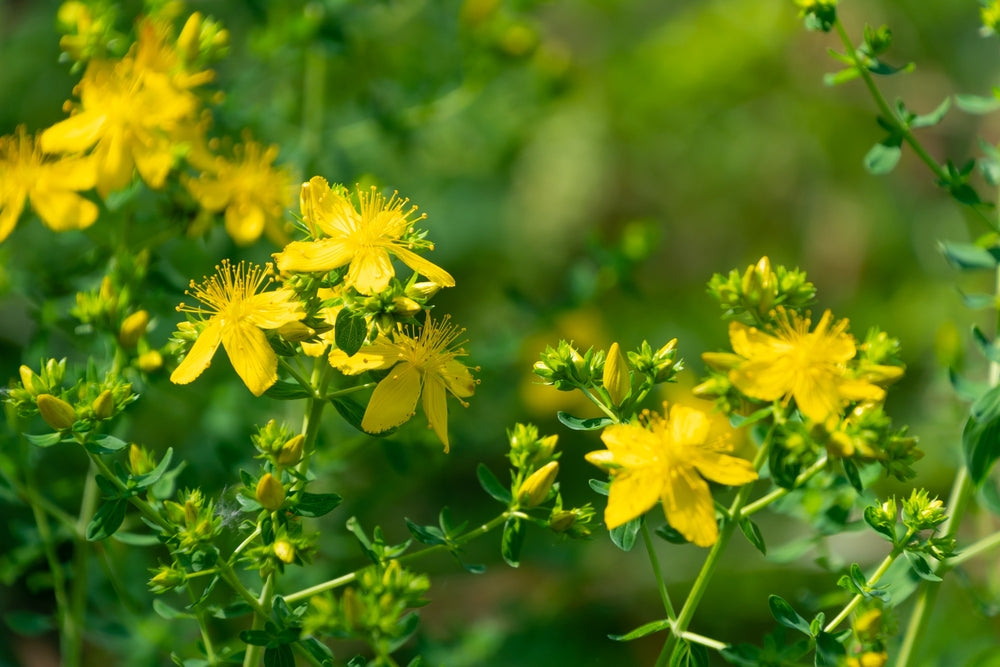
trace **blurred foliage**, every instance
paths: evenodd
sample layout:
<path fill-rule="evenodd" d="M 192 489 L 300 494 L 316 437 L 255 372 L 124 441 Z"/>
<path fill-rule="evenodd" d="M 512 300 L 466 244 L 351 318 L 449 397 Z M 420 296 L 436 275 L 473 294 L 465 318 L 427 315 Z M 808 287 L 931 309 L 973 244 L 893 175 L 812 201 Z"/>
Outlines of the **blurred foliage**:
<path fill-rule="evenodd" d="M 585 347 L 680 339 L 680 354 L 701 374 L 694 350 L 721 348 L 727 334 L 703 288 L 710 275 L 769 255 L 774 263 L 807 268 L 824 306 L 850 317 L 856 332 L 878 323 L 901 340 L 907 374 L 887 410 L 920 437 L 928 457 L 916 466 L 918 483 L 934 491 L 946 485 L 959 458 L 961 408 L 948 385 L 944 363 L 960 366 L 971 322 L 954 288 L 956 276 L 936 251 L 938 239 L 966 240 L 980 232 L 936 189 L 909 154 L 891 176 L 873 177 L 861 168 L 862 156 L 882 135 L 859 84 L 830 89 L 822 84 L 833 39 L 803 33 L 792 2 L 609 0 L 291 0 L 187 3 L 222 22 L 231 34 L 230 54 L 217 67 L 216 87 L 227 94 L 214 113 L 219 132 L 235 135 L 246 126 L 264 143 L 275 143 L 296 173 L 398 189 L 420 205 L 436 241 L 435 259 L 448 266 L 460 287 L 439 296 L 440 305 L 466 326 L 472 360 L 484 369 L 474 402 L 452 416 L 452 455 L 442 459 L 421 425 L 378 441 L 331 427 L 328 483 L 345 498 L 343 516 L 385 525 L 390 541 L 407 537 L 399 513 L 425 524 L 446 504 L 474 522 L 488 510 L 471 472 L 479 460 L 502 465 L 505 427 L 516 419 L 530 419 L 554 433 L 556 409 L 585 411 L 574 397 L 538 388 L 530 366 L 544 346 L 566 337 Z M 507 570 L 492 544 L 470 544 L 468 561 L 487 563 L 487 577 L 467 575 L 446 558 L 429 564 L 432 583 L 420 641 L 431 665 L 651 664 L 659 640 L 614 644 L 604 637 L 641 624 L 659 602 L 641 562 L 631 568 L 603 536 L 582 547 L 560 549 L 555 536 L 528 541 L 520 570 Z M 889 97 L 905 91 L 909 108 L 926 113 L 952 92 L 987 93 L 1000 74 L 995 41 L 980 40 L 974 3 L 879 0 L 844 4 L 843 20 L 856 35 L 864 22 L 894 26 L 896 50 L 919 64 L 914 75 L 885 84 Z M 24 343 L 39 340 L 55 358 L 81 333 L 67 327 L 73 293 L 59 278 L 71 268 L 96 270 L 102 261 L 86 237 L 54 236 L 36 223 L 21 223 L 18 255 L 0 245 L 0 377 L 15 377 L 20 363 L 36 363 L 43 352 Z M 768 560 L 748 557 L 750 545 L 733 549 L 699 613 L 699 632 L 752 641 L 772 628 L 765 603 L 768 591 L 815 609 L 809 589 L 829 587 L 827 567 L 881 556 L 877 542 L 859 537 L 825 545 L 796 566 L 780 562 L 796 544 L 796 523 L 785 518 L 761 522 L 772 546 Z M 131 437 L 156 450 L 179 449 L 220 504 L 233 502 L 223 486 L 233 465 L 251 458 L 247 395 L 239 385 L 206 382 L 181 394 L 160 377 L 130 412 Z M 0 0 L 0 135 L 25 122 L 30 133 L 58 121 L 75 79 L 60 61 L 53 0 Z M 95 590 L 92 599 L 138 612 L 94 617 L 96 631 L 133 665 L 160 664 L 160 649 L 174 641 L 165 625 L 146 612 L 147 593 L 137 590 Z M 190 244 L 173 250 L 172 268 L 151 267 L 163 291 L 149 307 L 160 344 L 167 338 L 188 276 L 204 274 L 222 256 L 264 259 L 274 250 L 264 241 L 241 251 L 218 229 L 190 254 Z M 938 610 L 940 620 L 959 613 L 964 622 L 939 625 L 927 642 L 928 654 L 947 656 L 947 664 L 973 664 L 1000 626 L 965 614 L 971 603 L 997 610 L 951 582 Z M 953 113 L 925 139 L 935 153 L 964 156 L 975 145 L 974 136 L 995 136 L 997 119 Z M 581 434 L 565 433 L 561 492 L 573 503 L 590 499 Z M 12 580 L 2 569 L 13 554 L 0 550 L 0 617 L 12 599 L 22 608 L 46 604 L 45 595 L 35 597 L 43 572 Z M 35 451 L 39 475 L 51 480 L 82 474 L 83 457 Z M 682 587 L 701 559 L 692 547 L 672 548 L 666 577 Z M 143 582 L 150 563 L 116 557 L 124 545 L 108 542 L 106 560 L 130 582 Z M 12 544 L 30 517 L 8 508 L 0 488 L 0 545 Z M 11 631 L 43 637 L 7 615 L 0 631 L 0 664 L 12 663 Z M 375 502 L 351 506 L 351 499 L 377 478 L 386 490 Z M 356 545 L 326 543 L 320 551 L 360 560 Z M 141 9 L 132 1 L 121 3 L 121 28 Z M 260 425 L 285 407 L 274 402 L 252 420 Z M 349 452 L 352 474 L 338 477 L 337 461 Z M 62 295 L 42 308 L 39 294 Z M 15 446 L 4 432 L 0 446 Z"/>

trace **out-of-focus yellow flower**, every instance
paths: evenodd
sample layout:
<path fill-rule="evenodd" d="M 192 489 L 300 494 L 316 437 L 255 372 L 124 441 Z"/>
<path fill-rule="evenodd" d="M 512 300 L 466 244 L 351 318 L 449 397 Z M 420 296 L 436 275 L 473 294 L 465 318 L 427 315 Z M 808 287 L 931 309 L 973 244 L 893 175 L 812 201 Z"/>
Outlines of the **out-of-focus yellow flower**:
<path fill-rule="evenodd" d="M 733 429 L 727 424 L 721 427 L 703 411 L 681 405 L 673 405 L 668 411 L 665 403 L 665 415 L 644 411 L 640 423 L 617 424 L 606 427 L 601 436 L 608 449 L 588 453 L 585 459 L 612 474 L 609 499 L 605 514 L 606 527 L 612 529 L 642 515 L 660 501 L 670 525 L 695 545 L 706 547 L 714 544 L 718 537 L 713 498 L 705 478 L 726 485 L 741 485 L 756 480 L 757 474 L 749 462 L 731 455 Z"/>
<path fill-rule="evenodd" d="M 209 316 L 187 356 L 171 375 L 171 381 L 177 384 L 186 384 L 197 378 L 209 365 L 221 342 L 235 370 L 253 394 L 260 397 L 277 379 L 277 356 L 261 329 L 276 329 L 289 322 L 302 319 L 306 314 L 291 291 L 282 289 L 268 292 L 258 291 L 265 283 L 265 272 L 258 266 L 241 263 L 234 268 L 227 259 L 216 270 L 216 274 L 199 284 L 192 281 L 189 294 L 199 300 L 206 307 L 189 307 L 182 303 L 177 310 Z"/>
<path fill-rule="evenodd" d="M 97 206 L 77 193 L 94 187 L 96 176 L 93 164 L 86 158 L 45 156 L 23 126 L 19 126 L 14 135 L 0 137 L 0 243 L 12 232 L 24 208 L 26 201 L 30 201 L 32 208 L 46 225 L 55 231 L 63 231 L 86 228 L 95 222 L 98 215 Z"/>
<path fill-rule="evenodd" d="M 177 147 L 177 139 L 195 122 L 200 102 L 188 89 L 211 79 L 211 72 L 188 73 L 181 66 L 172 48 L 165 43 L 164 26 L 148 21 L 140 27 L 139 40 L 121 61 L 95 60 L 90 62 L 75 90 L 80 100 L 72 115 L 44 131 L 39 138 L 45 152 L 77 154 L 91 150 L 97 172 L 96 187 L 101 197 L 130 184 L 135 168 L 150 187 L 160 189 L 182 148 Z"/>
<path fill-rule="evenodd" d="M 293 194 L 292 176 L 287 168 L 272 165 L 278 153 L 278 146 L 265 147 L 255 142 L 246 140 L 234 147 L 232 160 L 216 157 L 209 170 L 202 173 L 198 179 L 185 179 L 185 185 L 202 207 L 213 212 L 225 211 L 225 229 L 238 245 L 247 245 L 254 242 L 266 231 L 269 238 L 282 245 L 287 241 L 282 226 L 283 212 L 292 204 Z"/>
<path fill-rule="evenodd" d="M 822 422 L 832 415 L 838 415 L 849 401 L 882 401 L 885 394 L 883 389 L 850 373 L 847 364 L 857 354 L 854 338 L 846 332 L 848 325 L 847 318 L 834 323 L 832 313 L 826 310 L 814 331 L 810 332 L 810 320 L 779 307 L 776 311 L 777 329 L 774 334 L 737 322 L 730 323 L 729 335 L 733 351 L 745 360 L 729 372 L 730 381 L 747 396 L 766 401 L 794 398 L 799 410 L 812 421 Z"/>
<path fill-rule="evenodd" d="M 347 374 L 358 374 L 368 370 L 392 368 L 391 372 L 379 382 L 373 393 L 362 421 L 362 428 L 371 433 L 379 433 L 403 424 L 413 415 L 418 399 L 422 397 L 423 408 L 429 424 L 444 445 L 445 452 L 449 451 L 446 396 L 448 391 L 466 405 L 463 399 L 473 395 L 476 382 L 469 369 L 457 359 L 467 353 L 454 342 L 463 330 L 451 324 L 447 317 L 435 323 L 428 317 L 419 334 L 415 336 L 409 329 L 397 335 L 395 340 L 380 337 L 351 357 L 336 349 L 329 356 L 331 365 Z"/>
<path fill-rule="evenodd" d="M 367 192 L 359 189 L 357 195 L 359 205 L 356 209 L 341 186 L 331 188 L 326 179 L 316 176 L 302 186 L 300 197 L 301 213 L 305 222 L 317 235 L 320 231 L 325 237 L 312 241 L 293 242 L 274 257 L 281 272 L 324 272 L 349 265 L 344 284 L 367 296 L 385 290 L 394 274 L 391 256 L 395 256 L 412 269 L 432 281 L 444 286 L 454 286 L 454 280 L 450 274 L 411 250 L 403 237 L 412 230 L 413 223 L 422 218 L 411 218 L 417 207 L 406 208 L 409 201 L 394 194 L 387 200 L 373 188 Z"/>

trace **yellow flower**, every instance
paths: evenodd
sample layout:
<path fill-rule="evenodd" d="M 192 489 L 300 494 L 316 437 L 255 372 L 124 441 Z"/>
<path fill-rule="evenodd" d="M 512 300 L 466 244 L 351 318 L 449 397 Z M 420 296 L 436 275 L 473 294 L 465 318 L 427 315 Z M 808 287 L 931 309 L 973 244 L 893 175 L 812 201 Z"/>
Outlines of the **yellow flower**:
<path fill-rule="evenodd" d="M 209 365 L 221 342 L 235 370 L 253 394 L 259 396 L 277 381 L 277 358 L 262 329 L 276 329 L 289 322 L 301 320 L 306 314 L 289 290 L 258 291 L 265 280 L 265 272 L 258 266 L 241 263 L 234 268 L 227 259 L 217 269 L 217 273 L 200 284 L 191 283 L 191 294 L 207 307 L 189 307 L 182 303 L 177 309 L 209 317 L 186 357 L 171 375 L 171 381 L 177 384 L 187 384 L 197 378 Z"/>
<path fill-rule="evenodd" d="M 212 212 L 225 211 L 225 229 L 238 245 L 247 245 L 254 242 L 266 231 L 269 238 L 282 245 L 285 240 L 282 222 L 284 210 L 290 205 L 293 196 L 291 175 L 287 167 L 274 168 L 273 163 L 278 153 L 278 146 L 265 147 L 255 142 L 246 140 L 233 148 L 234 159 L 229 161 L 222 157 L 216 157 L 208 171 L 203 172 L 198 179 L 185 179 L 185 185 L 202 207 Z"/>
<path fill-rule="evenodd" d="M 394 274 L 390 255 L 395 256 L 410 268 L 434 282 L 444 286 L 454 286 L 454 280 L 450 274 L 411 250 L 412 244 L 403 237 L 412 232 L 413 224 L 422 217 L 410 219 L 417 207 L 405 208 L 409 201 L 394 194 L 387 200 L 373 188 L 367 192 L 357 190 L 358 208 L 347 198 L 345 189 L 339 186 L 331 188 L 325 179 L 317 176 L 301 186 L 300 203 L 302 217 L 315 235 L 326 235 L 313 241 L 293 242 L 274 257 L 281 272 L 325 272 L 347 265 L 349 269 L 344 284 L 367 296 L 385 290 Z"/>
<path fill-rule="evenodd" d="M 810 320 L 779 307 L 776 312 L 777 329 L 773 335 L 737 322 L 731 322 L 729 333 L 733 351 L 745 360 L 729 372 L 730 381 L 743 393 L 752 398 L 767 401 L 794 398 L 799 410 L 812 421 L 822 422 L 832 415 L 840 414 L 848 401 L 881 401 L 884 397 L 884 389 L 849 374 L 847 363 L 857 355 L 854 338 L 846 332 L 848 325 L 847 318 L 834 323 L 832 313 L 826 310 L 814 331 L 809 332 Z"/>
<path fill-rule="evenodd" d="M 92 188 L 95 184 L 96 174 L 91 163 L 86 158 L 68 157 L 60 159 L 46 158 L 23 126 L 19 126 L 14 135 L 0 137 L 0 243 L 13 231 L 27 201 L 45 224 L 56 231 L 86 228 L 95 222 L 98 215 L 98 206 L 76 193 Z"/>
<path fill-rule="evenodd" d="M 308 356 L 317 357 L 324 355 L 330 347 L 335 345 L 335 325 L 337 316 L 343 305 L 321 307 L 318 314 L 330 328 L 317 335 L 317 342 L 300 342 L 303 352 Z M 339 288 L 320 288 L 317 292 L 317 297 L 325 301 L 338 297 L 341 292 Z"/>
<path fill-rule="evenodd" d="M 94 60 L 89 63 L 76 90 L 81 100 L 73 115 L 45 130 L 40 137 L 41 149 L 51 153 L 81 153 L 91 149 L 97 171 L 97 191 L 103 197 L 130 184 L 135 168 L 147 184 L 154 189 L 162 187 L 179 151 L 176 140 L 194 120 L 201 103 L 188 89 L 210 78 L 210 73 L 187 74 L 175 66 L 176 59 L 163 44 L 162 29 L 147 23 L 142 26 L 139 41 L 121 61 Z"/>
<path fill-rule="evenodd" d="M 726 485 L 741 485 L 757 479 L 757 475 L 749 461 L 731 455 L 733 430 L 727 425 L 720 431 L 704 411 L 681 405 L 673 405 L 668 411 L 665 403 L 665 416 L 648 412 L 642 413 L 642 423 L 615 424 L 605 428 L 601 437 L 608 449 L 588 453 L 585 459 L 612 474 L 609 499 L 605 514 L 606 527 L 612 529 L 642 515 L 660 500 L 669 523 L 693 544 L 705 547 L 714 544 L 718 536 L 713 499 L 706 478 Z"/>
<path fill-rule="evenodd" d="M 392 368 L 391 372 L 379 382 L 374 391 L 362 420 L 362 428 L 369 433 L 379 433 L 403 424 L 414 414 L 417 401 L 422 396 L 423 409 L 430 426 L 444 445 L 446 453 L 449 449 L 446 392 L 450 392 L 465 406 L 463 399 L 473 395 L 476 381 L 467 367 L 457 360 L 465 351 L 453 343 L 462 330 L 449 323 L 447 316 L 437 324 L 428 317 L 419 334 L 415 336 L 409 331 L 399 334 L 394 341 L 382 336 L 350 358 L 338 349 L 330 353 L 329 359 L 332 366 L 347 374 L 358 374 L 368 370 Z"/>

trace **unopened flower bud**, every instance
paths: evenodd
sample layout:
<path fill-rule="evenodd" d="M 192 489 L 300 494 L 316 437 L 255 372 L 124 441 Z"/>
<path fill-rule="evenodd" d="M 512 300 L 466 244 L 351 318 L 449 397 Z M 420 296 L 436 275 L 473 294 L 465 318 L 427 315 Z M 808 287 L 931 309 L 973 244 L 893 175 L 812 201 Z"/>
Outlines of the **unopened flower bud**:
<path fill-rule="evenodd" d="M 114 415 L 115 402 L 112 392 L 106 388 L 93 402 L 91 406 L 95 417 L 102 420 L 110 418 Z"/>
<path fill-rule="evenodd" d="M 179 53 L 186 62 L 192 62 L 198 59 L 200 51 L 200 40 L 202 24 L 202 13 L 195 11 L 186 21 L 177 40 L 177 49 Z"/>
<path fill-rule="evenodd" d="M 316 335 L 316 330 L 299 321 L 294 321 L 285 324 L 277 329 L 278 334 L 283 338 L 291 342 L 298 342 L 308 340 L 312 338 Z"/>
<path fill-rule="evenodd" d="M 42 417 L 48 425 L 57 430 L 63 430 L 71 428 L 76 420 L 76 413 L 74 407 L 65 401 L 50 394 L 44 393 L 38 395 L 36 399 L 38 409 Z"/>
<path fill-rule="evenodd" d="M 23 387 L 32 397 L 37 396 L 42 388 L 42 383 L 40 378 L 26 365 L 21 365 L 19 368 L 20 379 Z"/>
<path fill-rule="evenodd" d="M 399 296 L 393 298 L 392 304 L 395 312 L 399 315 L 406 317 L 412 317 L 420 313 L 422 309 L 421 305 L 409 297 Z"/>
<path fill-rule="evenodd" d="M 109 276 L 105 276 L 102 281 L 99 291 L 99 297 L 101 301 L 105 306 L 108 312 L 117 307 L 117 295 L 112 282 Z"/>
<path fill-rule="evenodd" d="M 521 484 L 517 497 L 518 503 L 525 508 L 533 508 L 544 502 L 549 493 L 558 474 L 559 466 L 558 461 L 551 461 L 533 473 Z"/>
<path fill-rule="evenodd" d="M 405 295 L 411 298 L 427 300 L 431 298 L 439 292 L 442 286 L 437 283 L 428 281 L 414 283 L 405 289 Z"/>
<path fill-rule="evenodd" d="M 275 541 L 273 548 L 275 556 L 281 561 L 286 564 L 291 564 L 295 558 L 295 548 L 293 544 L 286 539 L 280 539 Z"/>
<path fill-rule="evenodd" d="M 550 529 L 557 533 L 563 533 L 570 529 L 575 522 L 577 517 L 576 512 L 569 510 L 562 510 L 553 513 L 550 519 L 549 524 Z"/>
<path fill-rule="evenodd" d="M 278 452 L 275 458 L 275 463 L 280 466 L 289 466 L 297 464 L 302 458 L 304 441 L 304 435 L 298 434 L 284 443 Z"/>
<path fill-rule="evenodd" d="M 150 319 L 149 313 L 145 310 L 139 310 L 126 317 L 122 323 L 119 330 L 119 341 L 123 347 L 130 348 L 135 347 L 140 339 L 146 332 Z"/>
<path fill-rule="evenodd" d="M 717 352 L 704 352 L 701 356 L 703 362 L 710 368 L 716 371 L 723 372 L 727 372 L 737 366 L 745 360 L 741 357 L 733 353 Z"/>
<path fill-rule="evenodd" d="M 631 377 L 628 363 L 621 351 L 618 343 L 614 341 L 608 351 L 604 366 L 602 382 L 614 406 L 620 406 L 631 391 Z"/>
<path fill-rule="evenodd" d="M 142 475 L 154 470 L 155 464 L 151 458 L 149 452 L 143 448 L 133 443 L 130 447 L 128 456 L 130 472 L 134 475 Z"/>
<path fill-rule="evenodd" d="M 161 566 L 153 577 L 149 580 L 148 585 L 151 590 L 155 593 L 161 593 L 166 592 L 178 587 L 184 583 L 186 579 L 186 575 L 183 571 L 167 566 Z"/>
<path fill-rule="evenodd" d="M 144 353 L 139 356 L 136 363 L 139 369 L 146 373 L 151 373 L 160 369 L 163 365 L 163 359 L 161 353 L 157 350 L 151 350 Z"/>
<path fill-rule="evenodd" d="M 285 501 L 285 490 L 281 482 L 270 473 L 267 473 L 260 478 L 257 484 L 255 494 L 257 499 L 264 508 L 273 511 L 279 509 Z"/>
<path fill-rule="evenodd" d="M 550 460 L 554 454 L 558 439 L 558 435 L 550 435 L 539 439 L 535 443 L 536 449 L 527 462 L 528 466 L 535 466 L 542 465 Z"/>

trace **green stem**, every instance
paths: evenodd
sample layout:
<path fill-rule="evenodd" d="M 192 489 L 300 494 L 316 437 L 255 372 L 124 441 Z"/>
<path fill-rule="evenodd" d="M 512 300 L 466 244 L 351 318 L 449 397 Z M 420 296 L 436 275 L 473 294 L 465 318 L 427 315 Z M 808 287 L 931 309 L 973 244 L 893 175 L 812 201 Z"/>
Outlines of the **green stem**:
<path fill-rule="evenodd" d="M 644 519 L 641 523 L 641 531 L 644 543 L 654 574 L 667 617 L 672 621 L 676 621 L 676 614 L 669 596 L 661 570 L 659 562 L 648 527 L 647 523 Z"/>
<path fill-rule="evenodd" d="M 948 569 L 952 569 L 960 565 L 969 560 L 1000 546 L 1000 532 L 996 532 L 991 535 L 976 542 L 946 561 L 943 565 L 947 565 Z"/>
<path fill-rule="evenodd" d="M 681 633 L 681 638 L 692 643 L 700 644 L 717 651 L 722 651 L 729 647 L 729 644 L 688 631 Z"/>
<path fill-rule="evenodd" d="M 62 566 L 58 559 L 51 529 L 45 512 L 29 498 L 29 504 L 32 510 L 45 556 L 52 579 L 53 592 L 56 602 L 57 616 L 59 620 L 61 629 L 60 636 L 62 664 L 67 667 L 74 667 L 80 663 L 77 638 L 79 628 L 73 624 L 73 620 L 70 611 L 69 599 L 66 590 L 66 581 Z"/>
<path fill-rule="evenodd" d="M 697 577 L 673 626 L 673 631 L 665 642 L 656 663 L 656 667 L 661 667 L 667 664 L 679 637 L 683 637 L 701 600 L 704 595 L 726 547 L 739 521 L 739 516 L 751 493 L 753 484 L 746 484 L 739 489 L 720 528 L 718 539 L 712 547 Z M 757 452 L 753 462 L 754 469 L 759 471 L 767 459 L 774 430 L 773 425 Z"/>
<path fill-rule="evenodd" d="M 85 537 L 87 527 L 95 511 L 98 500 L 98 488 L 96 482 L 96 466 L 92 463 L 89 467 L 85 482 L 74 538 L 73 576 L 70 592 L 71 599 L 70 604 L 71 623 L 77 628 L 76 640 L 79 644 L 78 648 L 82 651 L 82 633 L 86 609 L 87 575 L 89 545 Z"/>
<path fill-rule="evenodd" d="M 874 586 L 903 551 L 902 546 L 894 548 L 890 554 L 885 558 L 867 582 L 867 586 Z M 824 629 L 825 632 L 832 632 L 840 623 L 844 621 L 865 596 L 857 593 L 833 620 L 829 622 Z M 900 544 L 905 544 L 912 535 L 908 534 Z"/>
<path fill-rule="evenodd" d="M 581 390 L 589 400 L 593 403 L 612 420 L 616 423 L 620 423 L 619 417 L 604 404 L 600 399 L 593 395 L 591 391 L 585 387 L 580 387 Z"/>
<path fill-rule="evenodd" d="M 375 382 L 369 382 L 363 384 L 345 388 L 330 392 L 325 395 L 326 400 L 347 395 L 375 387 L 379 383 Z"/>
<path fill-rule="evenodd" d="M 229 563 L 223 560 L 218 560 L 218 568 L 220 577 L 256 612 L 257 616 L 265 619 L 269 617 L 270 612 L 247 588 L 239 579 L 232 567 Z"/>
<path fill-rule="evenodd" d="M 489 532 L 500 526 L 509 518 L 513 516 L 525 518 L 523 514 L 517 512 L 505 511 L 504 513 L 452 540 L 450 545 L 439 544 L 430 546 L 415 552 L 401 556 L 395 560 L 402 564 L 437 552 L 448 551 L 461 546 L 473 539 Z M 356 580 L 360 572 L 366 568 L 361 569 L 284 596 L 285 601 L 290 605 L 318 594 L 344 586 Z"/>
<path fill-rule="evenodd" d="M 273 595 L 275 579 L 272 572 L 265 577 L 264 584 L 257 603 L 257 607 L 264 607 L 265 604 L 269 605 Z M 248 645 L 243 662 L 243 667 L 254 667 L 260 663 L 264 647 L 255 645 Z M 251 626 L 252 629 L 257 630 L 263 628 L 267 618 L 267 614 L 263 615 L 259 613 L 254 616 Z"/>
<path fill-rule="evenodd" d="M 740 510 L 739 518 L 747 517 L 765 508 L 774 502 L 800 487 L 813 477 L 824 469 L 828 463 L 828 458 L 824 455 L 808 468 L 797 476 L 791 488 L 778 488 L 755 501 L 748 504 Z"/>

